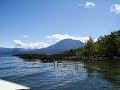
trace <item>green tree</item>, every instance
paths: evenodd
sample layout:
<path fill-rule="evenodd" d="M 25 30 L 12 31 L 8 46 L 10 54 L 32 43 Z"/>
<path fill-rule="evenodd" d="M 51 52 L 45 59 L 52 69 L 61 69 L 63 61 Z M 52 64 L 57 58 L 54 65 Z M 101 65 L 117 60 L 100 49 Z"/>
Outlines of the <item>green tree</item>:
<path fill-rule="evenodd" d="M 87 56 L 88 57 L 95 55 L 94 54 L 94 39 L 91 37 L 89 37 L 89 41 L 88 39 L 86 45 L 83 50 L 83 54 Z"/>

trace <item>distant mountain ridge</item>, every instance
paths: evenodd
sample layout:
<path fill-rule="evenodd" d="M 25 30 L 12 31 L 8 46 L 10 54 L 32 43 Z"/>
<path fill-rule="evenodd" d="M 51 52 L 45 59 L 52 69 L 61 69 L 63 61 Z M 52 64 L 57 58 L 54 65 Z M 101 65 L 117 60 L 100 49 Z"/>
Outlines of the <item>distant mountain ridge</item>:
<path fill-rule="evenodd" d="M 85 45 L 84 43 L 78 40 L 67 39 L 63 39 L 65 40 L 62 40 L 53 45 L 50 46 L 46 48 L 41 49 L 37 49 L 30 52 L 33 53 L 39 53 L 50 54 L 54 54 L 63 52 L 68 50 L 77 48 L 81 47 Z"/>
<path fill-rule="evenodd" d="M 6 48 L 0 47 L 0 53 L 8 52 L 12 52 L 13 48 Z"/>
<path fill-rule="evenodd" d="M 8 55 L 12 55 L 11 54 L 13 50 L 13 48 L 8 48 L 0 47 L 0 56 Z"/>
<path fill-rule="evenodd" d="M 14 55 L 12 54 L 23 54 L 26 53 L 24 54 L 29 53 L 32 54 L 30 53 L 37 54 L 55 54 L 60 53 L 65 51 L 69 51 L 70 49 L 74 49 L 82 47 L 85 45 L 84 43 L 78 40 L 67 39 L 63 39 L 65 40 L 62 40 L 53 45 L 49 46 L 50 47 L 39 49 L 33 49 L 35 50 L 31 49 L 19 48 L 8 48 L 0 47 L 0 55 L 10 54 Z M 119 30 L 117 31 L 116 31 L 119 37 L 120 37 L 120 30 Z"/>
<path fill-rule="evenodd" d="M 12 52 L 12 54 L 17 54 L 22 53 L 33 50 L 34 49 L 30 49 L 20 48 L 14 48 Z"/>
<path fill-rule="evenodd" d="M 78 40 L 67 39 L 63 39 L 65 40 L 62 40 L 53 45 L 49 46 L 50 47 L 39 49 L 33 49 L 35 50 L 31 49 L 17 48 L 0 48 L 0 54 L 13 54 L 11 55 L 16 54 L 22 54 L 26 53 L 41 54 L 55 54 L 63 52 L 68 50 L 77 48 L 81 47 L 85 45 L 84 43 Z"/>
<path fill-rule="evenodd" d="M 31 51 L 31 49 L 18 48 L 6 48 L 0 47 L 0 55 L 11 55 L 21 53 L 28 51 Z"/>

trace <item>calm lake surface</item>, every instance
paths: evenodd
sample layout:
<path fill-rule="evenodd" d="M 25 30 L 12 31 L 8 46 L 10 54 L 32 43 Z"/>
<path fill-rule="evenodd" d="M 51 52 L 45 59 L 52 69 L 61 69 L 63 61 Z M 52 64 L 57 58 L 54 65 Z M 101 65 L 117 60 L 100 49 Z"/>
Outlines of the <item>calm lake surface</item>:
<path fill-rule="evenodd" d="M 0 79 L 11 81 L 20 84 L 25 85 L 31 88 L 31 90 L 120 90 L 120 62 L 106 61 L 88 61 L 85 62 L 81 61 L 76 62 L 70 61 L 62 61 L 58 63 L 56 60 L 56 62 L 52 62 L 34 61 L 26 61 L 17 57 L 11 56 L 3 56 L 5 57 L 0 56 Z"/>

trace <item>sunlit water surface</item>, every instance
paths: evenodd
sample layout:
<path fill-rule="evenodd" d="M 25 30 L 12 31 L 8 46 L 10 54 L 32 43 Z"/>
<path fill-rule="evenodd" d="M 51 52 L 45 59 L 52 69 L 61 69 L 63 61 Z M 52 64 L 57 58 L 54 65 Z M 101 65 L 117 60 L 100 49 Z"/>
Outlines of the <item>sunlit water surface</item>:
<path fill-rule="evenodd" d="M 101 61 L 86 61 L 88 62 L 79 61 L 75 62 L 71 61 L 62 61 L 58 63 L 57 61 L 55 62 L 44 62 L 39 60 L 35 61 L 26 61 L 17 57 L 9 56 L 3 56 L 5 57 L 0 57 L 0 78 L 6 80 L 10 81 L 27 86 L 31 88 L 31 90 L 120 90 L 120 62 Z"/>

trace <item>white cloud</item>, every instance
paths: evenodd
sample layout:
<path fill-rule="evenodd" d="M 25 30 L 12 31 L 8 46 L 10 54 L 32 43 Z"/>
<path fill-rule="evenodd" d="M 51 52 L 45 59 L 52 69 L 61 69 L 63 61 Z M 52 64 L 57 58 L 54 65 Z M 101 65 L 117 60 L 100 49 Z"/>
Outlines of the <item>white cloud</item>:
<path fill-rule="evenodd" d="M 112 5 L 110 10 L 113 12 L 117 14 L 120 14 L 120 4 L 115 4 L 113 5 Z"/>
<path fill-rule="evenodd" d="M 49 46 L 49 44 L 41 42 L 31 43 L 25 43 L 19 40 L 13 40 L 13 42 L 15 45 L 16 46 L 21 48 L 25 48 L 36 49 L 44 48 Z"/>
<path fill-rule="evenodd" d="M 95 4 L 92 2 L 86 2 L 85 7 L 86 8 L 91 8 L 95 7 Z"/>
<path fill-rule="evenodd" d="M 71 36 L 67 34 L 52 34 L 54 35 L 49 36 L 51 35 L 47 36 L 46 37 L 46 38 L 53 39 L 57 41 L 58 41 L 69 38 L 69 39 L 78 40 L 79 40 L 85 43 L 89 38 L 88 36 L 84 37 L 79 37 Z M 97 40 L 96 38 L 95 41 Z"/>
<path fill-rule="evenodd" d="M 95 3 L 91 2 L 87 2 L 84 4 L 78 4 L 79 7 L 88 8 L 94 8 L 95 7 Z"/>

